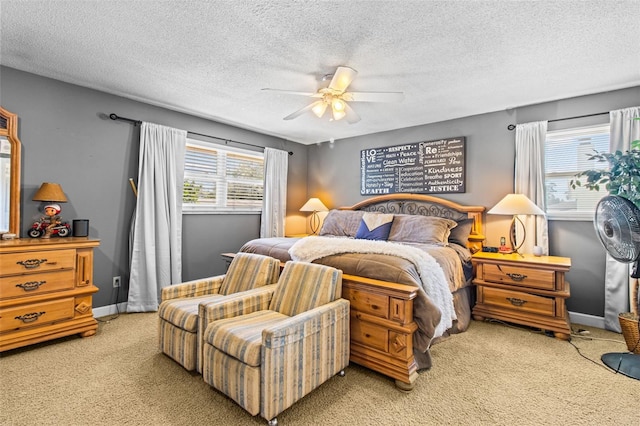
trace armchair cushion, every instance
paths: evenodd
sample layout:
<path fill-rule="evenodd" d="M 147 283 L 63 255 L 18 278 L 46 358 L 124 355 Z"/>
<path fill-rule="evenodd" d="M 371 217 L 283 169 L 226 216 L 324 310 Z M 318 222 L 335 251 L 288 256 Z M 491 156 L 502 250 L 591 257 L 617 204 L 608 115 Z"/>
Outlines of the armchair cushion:
<path fill-rule="evenodd" d="M 226 319 L 213 322 L 205 331 L 204 341 L 227 354 L 252 367 L 258 367 L 261 363 L 262 337 L 264 328 L 277 324 L 290 317 L 270 310 L 264 310 L 233 318 Z"/>
<path fill-rule="evenodd" d="M 249 314 L 256 311 L 267 309 L 273 294 L 275 290 L 276 284 L 264 286 L 248 291 L 226 296 L 213 302 L 200 304 L 198 317 L 198 335 L 202 336 L 198 341 L 198 354 L 202 354 L 203 348 L 206 342 L 205 337 L 205 332 L 208 325 L 213 321 Z M 202 360 L 201 357 L 198 361 L 197 371 L 202 372 Z"/>
<path fill-rule="evenodd" d="M 293 316 L 329 302 L 341 297 L 342 281 L 342 271 L 320 265 L 289 261 L 285 266 L 270 304 L 269 309 L 288 316 Z"/>
<path fill-rule="evenodd" d="M 260 255 L 240 252 L 236 254 L 228 269 L 224 280 L 220 289 L 220 294 L 227 295 L 244 291 L 276 282 L 280 272 L 280 263 L 275 259 Z M 268 262 L 264 259 L 271 259 L 272 261 Z"/>

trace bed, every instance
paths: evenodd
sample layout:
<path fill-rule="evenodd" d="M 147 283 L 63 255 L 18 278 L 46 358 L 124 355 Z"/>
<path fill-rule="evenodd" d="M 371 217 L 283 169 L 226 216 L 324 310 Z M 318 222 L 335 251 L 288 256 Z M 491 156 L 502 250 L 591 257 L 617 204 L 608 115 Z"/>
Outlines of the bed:
<path fill-rule="evenodd" d="M 470 323 L 473 297 L 471 254 L 481 249 L 484 238 L 482 234 L 482 215 L 485 209 L 481 206 L 466 206 L 432 196 L 412 194 L 392 194 L 368 199 L 352 206 L 331 210 L 326 217 L 318 236 L 299 238 L 265 238 L 252 240 L 243 245 L 239 251 L 269 255 L 282 261 L 295 260 L 311 261 L 335 267 L 343 271 L 343 297 L 351 301 L 351 361 L 394 378 L 397 386 L 405 390 L 412 389 L 420 369 L 431 368 L 430 347 L 448 335 L 465 331 Z M 383 238 L 388 241 L 370 240 L 381 236 L 367 234 L 369 228 L 362 228 L 365 221 L 384 224 L 374 229 L 377 233 L 384 225 Z"/>

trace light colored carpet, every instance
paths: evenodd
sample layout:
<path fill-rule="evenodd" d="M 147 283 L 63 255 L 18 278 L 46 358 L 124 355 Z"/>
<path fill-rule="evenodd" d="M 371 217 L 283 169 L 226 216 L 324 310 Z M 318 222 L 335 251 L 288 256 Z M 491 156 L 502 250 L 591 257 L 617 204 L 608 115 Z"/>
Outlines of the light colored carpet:
<path fill-rule="evenodd" d="M 627 351 L 624 343 L 576 338 L 571 341 L 599 366 L 581 357 L 571 344 L 520 328 L 510 327 L 501 324 L 473 322 L 467 332 L 450 338 L 433 347 L 434 368 L 421 373 L 413 392 L 405 393 L 396 389 L 393 380 L 356 365 L 349 366 L 344 377 L 334 377 L 278 417 L 280 425 L 428 425 L 432 424 L 475 425 L 636 425 L 640 423 L 640 382 L 612 372 L 599 363 L 601 353 Z M 207 385 L 200 376 L 189 373 L 157 350 L 157 318 L 155 313 L 123 315 L 100 325 L 97 336 L 82 339 L 75 336 L 2 353 L 0 360 L 0 425 L 265 425 L 264 419 L 250 416 L 233 402 Z M 589 328 L 593 337 L 623 341 L 620 335 Z"/>

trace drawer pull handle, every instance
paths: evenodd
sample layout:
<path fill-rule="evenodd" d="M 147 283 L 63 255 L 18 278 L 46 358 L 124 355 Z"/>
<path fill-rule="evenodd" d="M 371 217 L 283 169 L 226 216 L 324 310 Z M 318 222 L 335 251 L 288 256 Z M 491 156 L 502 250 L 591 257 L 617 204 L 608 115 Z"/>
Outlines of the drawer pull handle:
<path fill-rule="evenodd" d="M 21 320 L 24 323 L 30 323 L 34 322 L 38 320 L 40 316 L 44 315 L 46 313 L 43 311 L 41 312 L 34 312 L 15 317 L 15 319 Z"/>
<path fill-rule="evenodd" d="M 513 305 L 516 306 L 523 306 L 527 301 L 521 299 L 515 298 L 510 298 L 510 297 L 506 299 Z"/>
<path fill-rule="evenodd" d="M 523 274 L 515 273 L 507 273 L 507 277 L 508 276 L 514 281 L 520 282 L 527 278 L 527 276 Z"/>
<path fill-rule="evenodd" d="M 35 281 L 31 282 L 27 282 L 19 284 L 16 284 L 16 287 L 22 288 L 25 291 L 33 291 L 39 289 L 40 286 L 46 283 L 46 281 Z"/>
<path fill-rule="evenodd" d="M 23 266 L 27 269 L 33 269 L 37 268 L 43 263 L 47 262 L 47 259 L 27 259 L 27 260 L 15 262 L 18 264 Z"/>

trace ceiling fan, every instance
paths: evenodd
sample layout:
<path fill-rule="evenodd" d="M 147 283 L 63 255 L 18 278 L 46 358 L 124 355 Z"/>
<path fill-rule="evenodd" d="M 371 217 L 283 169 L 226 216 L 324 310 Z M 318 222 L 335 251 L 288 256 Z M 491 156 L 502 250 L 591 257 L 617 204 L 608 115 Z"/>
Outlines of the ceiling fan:
<path fill-rule="evenodd" d="M 357 71 L 349 67 L 343 66 L 339 66 L 334 74 L 326 76 L 322 80 L 327 80 L 331 78 L 329 85 L 314 92 L 303 92 L 266 88 L 261 90 L 277 92 L 287 94 L 300 95 L 318 99 L 305 107 L 285 117 L 284 120 L 292 120 L 307 112 L 311 111 L 319 118 L 323 117 L 327 109 L 331 107 L 332 119 L 337 121 L 345 118 L 350 125 L 360 121 L 360 117 L 350 106 L 347 102 L 401 102 L 404 98 L 403 92 L 347 92 L 346 90 L 357 74 Z"/>

